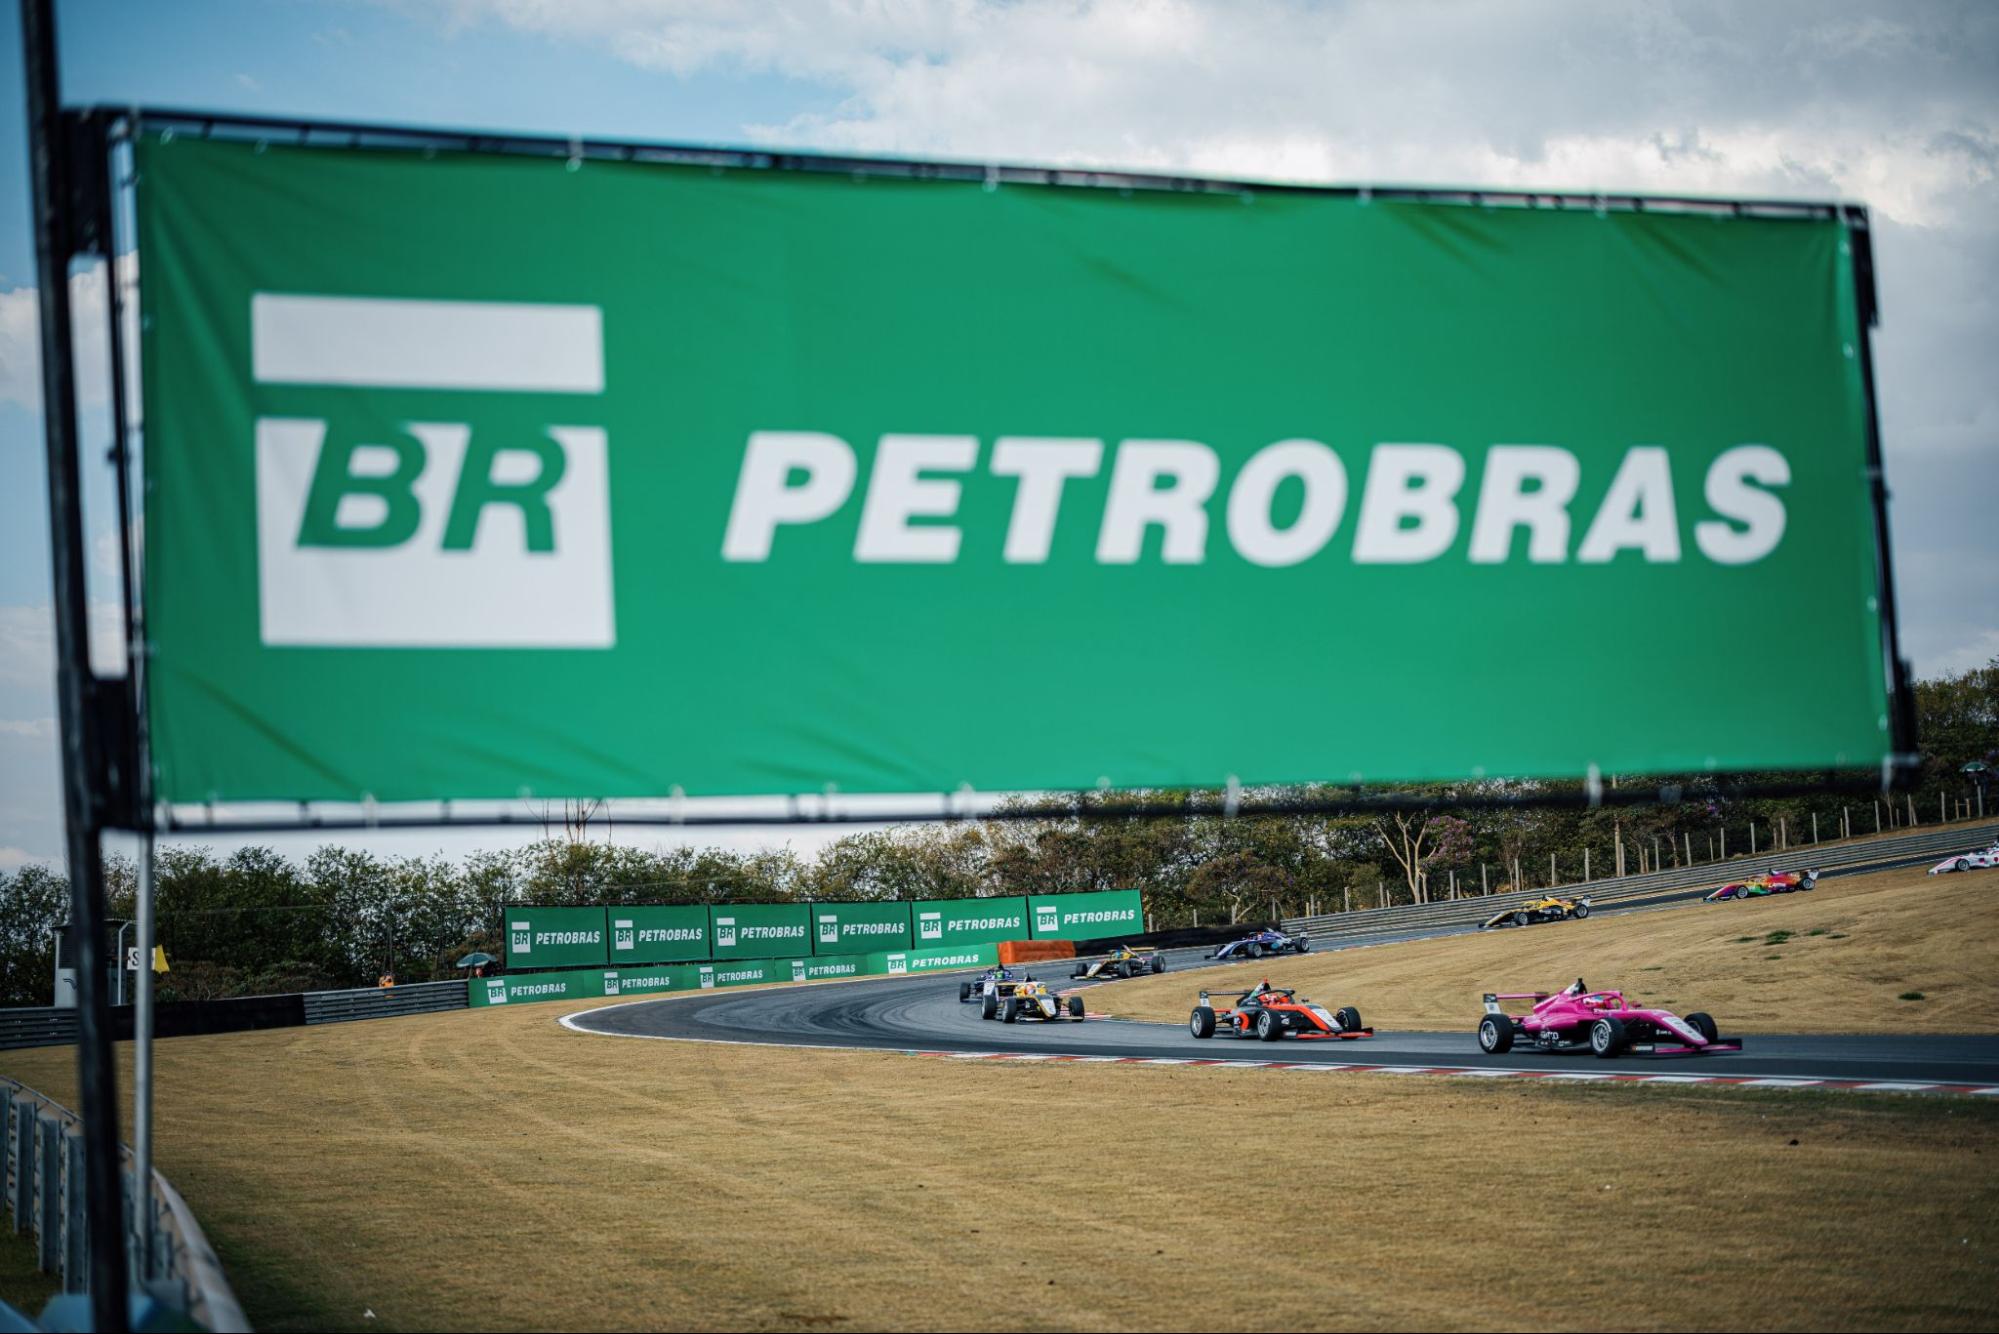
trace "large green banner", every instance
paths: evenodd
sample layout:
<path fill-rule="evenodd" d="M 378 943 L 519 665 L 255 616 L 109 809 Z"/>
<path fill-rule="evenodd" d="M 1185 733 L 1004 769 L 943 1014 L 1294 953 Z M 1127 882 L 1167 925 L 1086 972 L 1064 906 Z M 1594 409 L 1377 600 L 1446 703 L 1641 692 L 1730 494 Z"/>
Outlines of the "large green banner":
<path fill-rule="evenodd" d="M 1312 192 L 1117 190 L 633 162 L 279 146 L 147 134 L 138 145 L 151 727 L 161 796 L 174 802 L 1023 790 L 1200 785 L 1876 765 L 1890 746 L 1852 226 L 1840 214 L 1504 207 Z"/>
<path fill-rule="evenodd" d="M 801 956 L 813 953 L 808 908 L 805 904 L 737 904 L 710 907 L 712 948 L 710 954 L 717 960 Z"/>
<path fill-rule="evenodd" d="M 816 954 L 908 948 L 911 942 L 911 907 L 909 901 L 893 902 L 832 903 L 817 902 L 810 905 L 814 927 L 813 948 Z"/>
<path fill-rule="evenodd" d="M 705 905 L 611 907 L 606 910 L 611 928 L 609 961 L 618 964 L 666 962 L 709 958 L 710 911 Z"/>
<path fill-rule="evenodd" d="M 912 905 L 916 930 L 914 943 L 921 949 L 1030 939 L 1025 898 L 1014 896 L 952 900 L 917 901 Z"/>
<path fill-rule="evenodd" d="M 577 908 L 519 907 L 506 910 L 507 966 L 513 969 L 599 964 L 609 962 L 606 941 L 606 909 L 601 907 Z"/>
<path fill-rule="evenodd" d="M 1140 894 L 1135 890 L 1033 895 L 1029 900 L 1033 938 L 1078 940 L 1137 933 L 1145 931 Z"/>

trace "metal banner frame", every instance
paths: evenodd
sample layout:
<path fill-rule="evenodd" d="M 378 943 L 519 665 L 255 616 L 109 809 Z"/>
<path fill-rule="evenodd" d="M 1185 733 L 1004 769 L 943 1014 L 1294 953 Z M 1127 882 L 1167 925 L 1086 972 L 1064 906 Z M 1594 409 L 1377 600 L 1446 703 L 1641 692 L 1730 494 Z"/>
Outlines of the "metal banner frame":
<path fill-rule="evenodd" d="M 93 1212 L 93 1292 L 100 1329 L 123 1327 L 125 1270 L 115 1175 L 115 1103 L 105 1011 L 99 836 L 107 829 L 133 830 L 149 841 L 156 832 L 251 833 L 531 825 L 546 817 L 495 803 L 417 803 L 391 811 L 340 805 L 270 805 L 228 811 L 155 807 L 149 788 L 144 582 L 132 544 L 131 450 L 141 431 L 128 412 L 118 217 L 133 183 L 119 168 L 135 136 L 149 132 L 368 152 L 425 150 L 593 161 L 649 163 L 1128 191 L 1307 194 L 1523 209 L 1659 212 L 1844 221 L 1854 239 L 1850 261 L 1861 321 L 1861 365 L 1891 752 L 1879 772 L 1849 770 L 1778 782 L 1717 774 L 1716 790 L 1735 798 L 1875 792 L 1893 787 L 1915 767 L 1914 697 L 1900 647 L 1871 349 L 1879 314 L 1866 209 L 1855 204 L 1555 192 L 1301 186 L 1186 176 L 713 148 L 680 144 L 451 131 L 351 122 L 261 118 L 175 109 L 61 108 L 50 0 L 25 0 L 23 11 L 34 190 L 65 806 L 79 969 L 82 1033 L 79 1056 Z M 863 824 L 972 819 L 1112 819 L 1368 813 L 1473 808 L 1625 806 L 1678 801 L 1688 793 L 1674 784 L 1606 784 L 1594 770 L 1575 788 L 1555 784 L 1505 792 L 1479 783 L 1445 795 L 1337 787 L 1150 795 L 1123 803 L 1090 801 L 1080 792 L 998 804 L 991 794 L 948 793 L 890 803 L 814 793 L 750 804 L 670 798 L 617 812 L 621 823 L 657 826 Z M 129 670 L 124 678 L 99 678 L 89 670 L 79 448 L 67 276 L 72 260 L 104 262 L 109 276 L 110 383 Z M 141 903 L 141 954 L 150 957 L 150 904 Z M 150 1006 L 151 974 L 141 973 L 141 1005 Z M 141 1140 L 149 1139 L 150 1107 L 141 1104 Z"/>

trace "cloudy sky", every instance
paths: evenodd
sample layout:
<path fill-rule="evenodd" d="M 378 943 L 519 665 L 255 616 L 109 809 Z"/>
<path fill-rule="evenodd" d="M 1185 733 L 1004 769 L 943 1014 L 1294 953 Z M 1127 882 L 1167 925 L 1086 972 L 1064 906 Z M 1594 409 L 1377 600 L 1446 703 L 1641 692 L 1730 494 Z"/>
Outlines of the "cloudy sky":
<path fill-rule="evenodd" d="M 205 0 L 162 5 L 78 0 L 59 5 L 67 99 L 647 139 L 1179 170 L 1252 178 L 1855 199 L 1872 206 L 1883 314 L 1876 362 L 1905 650 L 1923 675 L 1973 667 L 1999 654 L 1999 373 L 1999 5 L 1987 3 L 1700 3 L 1531 0 L 1484 4 L 1283 0 L 790 0 Z M 18 19 L 0 24 L 0 867 L 60 857 L 48 579 Z M 97 476 L 91 550 L 105 595 L 115 529 Z M 375 841 L 387 851 L 457 851 L 502 840 L 487 833 Z M 85 405 L 93 457 L 103 446 L 102 400 Z M 742 833 L 713 840 L 751 845 L 772 836 Z M 829 835 L 817 830 L 792 841 L 805 851 Z M 86 315 L 102 289 L 81 285 Z"/>

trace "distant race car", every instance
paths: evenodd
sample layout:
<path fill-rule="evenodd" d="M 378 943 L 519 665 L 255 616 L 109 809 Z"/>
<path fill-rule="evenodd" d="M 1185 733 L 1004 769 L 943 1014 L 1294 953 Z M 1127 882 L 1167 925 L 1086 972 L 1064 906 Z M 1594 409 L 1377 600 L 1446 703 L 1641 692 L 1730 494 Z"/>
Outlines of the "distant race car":
<path fill-rule="evenodd" d="M 1717 902 L 1812 890 L 1821 873 L 1815 868 L 1799 872 L 1779 872 L 1774 870 L 1747 880 L 1721 886 L 1705 896 L 1704 902 Z"/>
<path fill-rule="evenodd" d="M 1064 996 L 1050 989 L 1046 983 L 1027 977 L 1016 983 L 1004 984 L 1008 989 L 1004 997 L 998 994 L 999 984 L 988 990 L 981 1002 L 981 1018 L 1013 1023 L 1022 1020 L 1060 1020 L 1066 1017 L 1081 1020 L 1085 1017 L 1083 999 L 1077 995 Z"/>
<path fill-rule="evenodd" d="M 1508 926 L 1525 926 L 1530 924 L 1574 918 L 1579 919 L 1588 918 L 1592 901 L 1586 897 L 1577 899 L 1555 896 L 1546 896 L 1497 913 L 1480 925 L 1482 930 Z"/>
<path fill-rule="evenodd" d="M 978 978 L 960 983 L 959 990 L 959 1002 L 964 1003 L 974 1001 L 983 995 L 988 984 L 1012 984 L 1018 980 L 1017 975 L 1008 967 L 1002 965 L 986 969 Z"/>
<path fill-rule="evenodd" d="M 1999 840 L 1983 849 L 1957 854 L 1946 859 L 1930 869 L 1929 874 L 1966 871 L 1971 869 L 1999 867 Z"/>
<path fill-rule="evenodd" d="M 1157 974 L 1164 971 L 1165 965 L 1163 957 L 1155 951 L 1142 952 L 1122 946 L 1102 958 L 1086 962 L 1079 962 L 1071 977 L 1078 979 L 1117 978 L 1134 978 L 1147 973 Z"/>
<path fill-rule="evenodd" d="M 1190 1015 L 1189 1028 L 1195 1039 L 1206 1039 L 1221 1034 L 1234 1037 L 1253 1037 L 1272 1042 L 1290 1033 L 1302 1039 L 1354 1039 L 1372 1036 L 1374 1030 L 1363 1025 L 1359 1011 L 1350 1006 L 1333 1011 L 1296 996 L 1294 989 L 1272 989 L 1267 979 L 1238 996 L 1235 1006 L 1217 1009 L 1204 989 Z"/>
<path fill-rule="evenodd" d="M 1504 1054 L 1518 1042 L 1540 1052 L 1589 1050 L 1606 1060 L 1627 1051 L 1659 1055 L 1686 1055 L 1742 1051 L 1742 1040 L 1720 1037 L 1714 1019 L 1702 1011 L 1681 1018 L 1665 1010 L 1634 1008 L 1619 991 L 1590 992 L 1581 978 L 1560 993 L 1485 994 L 1485 1012 L 1477 1028 L 1477 1042 L 1486 1053 Z M 1511 1016 L 1500 1007 L 1502 1000 L 1533 1000 L 1531 1013 Z"/>
<path fill-rule="evenodd" d="M 1310 949 L 1309 939 L 1303 935 L 1292 936 L 1276 929 L 1267 929 L 1226 944 L 1205 957 L 1221 961 L 1255 960 L 1268 955 L 1291 953 L 1304 954 Z"/>

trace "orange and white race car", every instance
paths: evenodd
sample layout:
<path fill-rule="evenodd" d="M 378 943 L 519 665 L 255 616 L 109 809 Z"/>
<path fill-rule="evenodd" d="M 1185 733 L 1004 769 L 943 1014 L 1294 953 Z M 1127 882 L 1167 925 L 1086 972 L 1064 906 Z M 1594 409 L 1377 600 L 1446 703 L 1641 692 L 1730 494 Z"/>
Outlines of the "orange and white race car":
<path fill-rule="evenodd" d="M 1188 1023 L 1193 1037 L 1203 1039 L 1221 1035 L 1274 1041 L 1289 1034 L 1302 1039 L 1354 1039 L 1372 1036 L 1374 1030 L 1363 1025 L 1359 1011 L 1350 1005 L 1333 1011 L 1296 995 L 1294 989 L 1274 989 L 1266 978 L 1251 990 L 1240 994 L 1233 1006 L 1216 1009 L 1207 990 L 1202 991 Z"/>

